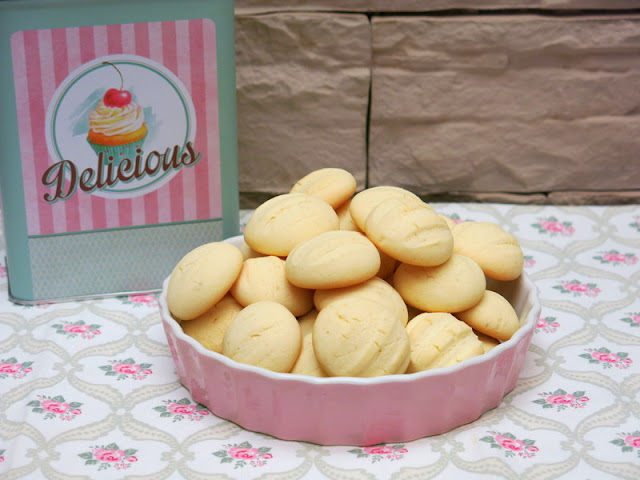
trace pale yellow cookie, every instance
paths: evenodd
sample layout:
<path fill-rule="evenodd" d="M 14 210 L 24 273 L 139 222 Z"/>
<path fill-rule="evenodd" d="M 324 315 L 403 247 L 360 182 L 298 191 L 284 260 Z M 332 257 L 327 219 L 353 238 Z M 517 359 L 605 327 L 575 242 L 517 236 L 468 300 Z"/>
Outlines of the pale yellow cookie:
<path fill-rule="evenodd" d="M 286 257 L 297 244 L 320 233 L 339 229 L 339 221 L 334 209 L 326 202 L 314 196 L 302 193 L 290 193 L 280 195 L 269 199 L 258 207 L 248 221 L 244 231 L 244 240 L 254 250 L 263 254 Z"/>
<path fill-rule="evenodd" d="M 379 270 L 376 275 L 382 279 L 387 280 L 392 276 L 396 269 L 399 262 L 394 258 L 390 256 L 378 248 L 378 252 L 380 257 L 381 264 Z"/>
<path fill-rule="evenodd" d="M 419 315 L 426 312 L 424 312 L 424 311 L 407 304 L 408 314 L 409 321 Z"/>
<path fill-rule="evenodd" d="M 377 302 L 362 298 L 337 300 L 332 302 L 319 312 L 313 330 L 313 344 L 316 357 L 323 368 L 330 376 L 367 377 L 404 373 L 408 364 L 410 354 L 409 339 L 405 328 L 392 311 L 383 307 Z"/>
<path fill-rule="evenodd" d="M 353 175 L 349 172 L 340 168 L 322 168 L 312 172 L 300 179 L 292 188 L 290 193 L 304 193 L 315 196 L 325 201 L 335 209 L 350 199 L 356 190 L 356 181 Z"/>
<path fill-rule="evenodd" d="M 398 292 L 387 282 L 376 276 L 362 283 L 348 287 L 333 289 L 316 290 L 314 296 L 314 304 L 318 310 L 322 310 L 331 302 L 338 300 L 354 298 L 364 298 L 379 303 L 393 312 L 403 325 L 406 325 L 408 321 L 408 310 L 404 301 Z"/>
<path fill-rule="evenodd" d="M 358 232 L 362 232 L 353 221 L 349 210 L 351 201 L 349 200 L 336 209 L 336 213 L 339 219 L 339 229 Z"/>
<path fill-rule="evenodd" d="M 327 377 L 326 373 L 322 368 L 315 355 L 312 339 L 313 326 L 317 317 L 318 311 L 314 309 L 307 314 L 299 318 L 299 322 L 302 335 L 302 346 L 300 354 L 296 362 L 291 371 L 291 373 L 317 377 Z"/>
<path fill-rule="evenodd" d="M 508 340 L 520 328 L 520 324 L 517 314 L 512 306 L 504 297 L 497 293 L 486 289 L 480 302 L 474 306 L 467 310 L 456 313 L 456 317 L 463 321 L 476 330 L 489 336 L 502 341 Z"/>
<path fill-rule="evenodd" d="M 224 334 L 228 326 L 235 317 L 243 308 L 230 294 L 227 294 L 209 310 L 195 319 L 180 323 L 184 332 L 203 345 L 207 349 L 220 353 L 222 352 L 222 342 Z"/>
<path fill-rule="evenodd" d="M 448 313 L 423 313 L 412 319 L 406 326 L 411 346 L 411 359 L 406 373 L 413 373 L 435 368 L 451 366 L 473 357 L 484 353 L 482 344 L 469 326 Z"/>
<path fill-rule="evenodd" d="M 249 246 L 243 238 L 238 248 L 239 248 L 242 254 L 244 259 L 246 260 L 250 258 L 262 257 L 264 254 L 257 252 L 250 247 Z"/>
<path fill-rule="evenodd" d="M 241 271 L 236 281 L 231 287 L 230 292 L 239 303 L 244 306 L 264 300 L 270 300 L 282 304 L 296 317 L 307 313 L 314 307 L 313 298 L 314 291 L 298 287 L 288 281 L 285 272 L 285 260 L 275 256 L 264 256 L 245 260 Z"/>
<path fill-rule="evenodd" d="M 250 305 L 242 309 L 235 317 L 226 330 L 223 340 L 222 354 L 238 362 L 264 368 L 275 372 L 286 373 L 290 372 L 300 353 L 302 341 L 300 327 L 297 319 L 285 307 L 278 303 L 270 301 L 262 301 Z"/>
<path fill-rule="evenodd" d="M 483 270 L 488 277 L 504 281 L 513 280 L 519 277 L 523 269 L 524 259 L 523 252 L 516 238 L 504 230 L 497 224 L 489 222 L 463 222 L 456 225 L 452 230 L 454 241 L 454 252 L 472 258 Z"/>
<path fill-rule="evenodd" d="M 470 308 L 476 304 L 482 299 L 486 286 L 486 280 L 481 268 L 471 259 L 462 255 L 452 254 L 450 258 L 441 265 L 433 267 L 423 267 L 406 264 L 402 264 L 397 268 L 393 278 L 393 285 L 408 304 L 426 312 L 445 312 L 450 313 L 462 311 Z"/>
<path fill-rule="evenodd" d="M 500 344 L 500 341 L 481 332 L 474 330 L 474 332 L 483 345 L 484 353 L 488 352 Z"/>
<path fill-rule="evenodd" d="M 433 266 L 442 264 L 449 258 L 453 250 L 453 238 L 450 230 L 445 221 L 426 203 L 404 198 L 392 197 L 380 202 L 371 210 L 367 217 L 364 230 L 369 239 L 381 250 L 390 256 L 404 263 L 421 266 Z"/>
<path fill-rule="evenodd" d="M 212 242 L 198 247 L 187 253 L 177 264 L 172 271 L 167 288 L 167 300 L 168 306 L 173 316 L 179 320 L 188 320 L 196 318 L 214 306 L 228 291 L 237 278 L 242 267 L 243 259 L 241 251 L 233 245 L 223 242 Z"/>
<path fill-rule="evenodd" d="M 451 231 L 456 224 L 456 222 L 450 217 L 446 215 L 440 214 L 440 216 L 447 224 Z"/>
<path fill-rule="evenodd" d="M 358 284 L 376 275 L 380 267 L 380 258 L 377 248 L 365 235 L 356 232 L 336 230 L 317 235 L 301 243 L 292 250 L 286 260 L 285 268 L 287 279 L 293 284 L 303 288 L 314 289 L 337 288 Z"/>
<path fill-rule="evenodd" d="M 366 220 L 371 210 L 382 201 L 390 197 L 401 198 L 418 203 L 424 203 L 418 196 L 407 190 L 399 187 L 389 186 L 379 186 L 366 189 L 356 194 L 352 199 L 349 207 L 352 220 L 359 229 L 364 231 Z"/>

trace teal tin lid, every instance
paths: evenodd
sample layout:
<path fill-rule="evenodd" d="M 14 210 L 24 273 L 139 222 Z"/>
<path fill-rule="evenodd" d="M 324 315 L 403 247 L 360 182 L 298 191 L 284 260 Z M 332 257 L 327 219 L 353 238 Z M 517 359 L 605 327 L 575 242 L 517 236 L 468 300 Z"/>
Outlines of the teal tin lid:
<path fill-rule="evenodd" d="M 0 56 L 6 63 L 0 71 L 0 167 L 0 187 L 6 244 L 6 259 L 10 298 L 17 303 L 35 303 L 158 290 L 181 257 L 196 246 L 238 235 L 238 188 L 233 0 L 5 0 L 0 3 Z"/>

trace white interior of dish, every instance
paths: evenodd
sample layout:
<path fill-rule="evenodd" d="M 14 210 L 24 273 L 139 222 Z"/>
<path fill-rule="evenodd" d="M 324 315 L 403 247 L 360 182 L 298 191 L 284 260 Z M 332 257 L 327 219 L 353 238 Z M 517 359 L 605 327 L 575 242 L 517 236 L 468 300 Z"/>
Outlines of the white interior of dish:
<path fill-rule="evenodd" d="M 466 360 L 454 366 L 444 367 L 415 373 L 390 375 L 369 378 L 347 377 L 315 377 L 296 374 L 272 372 L 263 368 L 237 362 L 221 354 L 206 349 L 198 342 L 184 333 L 178 322 L 172 317 L 167 304 L 166 294 L 169 278 L 165 279 L 159 301 L 161 313 L 163 320 L 177 338 L 184 340 L 200 355 L 212 358 L 233 369 L 249 371 L 262 375 L 275 381 L 302 381 L 314 384 L 339 384 L 368 385 L 412 381 L 418 378 L 433 376 L 454 374 L 458 371 L 472 365 L 490 361 L 510 345 L 520 342 L 534 327 L 537 322 L 540 311 L 540 306 L 536 288 L 524 271 L 520 278 L 512 282 L 500 282 L 489 280 L 486 287 L 501 294 L 510 301 L 519 316 L 521 326 L 509 340 L 502 343 L 486 353 Z M 239 247 L 244 240 L 242 236 L 237 236 L 224 240 Z"/>

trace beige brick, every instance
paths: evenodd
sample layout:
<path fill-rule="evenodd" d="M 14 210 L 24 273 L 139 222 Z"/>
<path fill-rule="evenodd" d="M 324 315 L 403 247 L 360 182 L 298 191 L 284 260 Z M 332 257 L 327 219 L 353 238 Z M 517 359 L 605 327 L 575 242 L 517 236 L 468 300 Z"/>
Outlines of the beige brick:
<path fill-rule="evenodd" d="M 632 191 L 603 191 L 601 192 L 587 191 L 550 192 L 547 203 L 556 204 L 587 205 L 609 205 L 636 204 L 640 204 L 640 189 Z"/>
<path fill-rule="evenodd" d="M 236 17 L 237 92 L 238 98 L 239 187 L 241 192 L 285 193 L 302 176 L 314 169 L 329 166 L 346 168 L 354 174 L 360 186 L 364 185 L 366 172 L 366 131 L 371 53 L 370 25 L 366 16 L 359 14 L 284 13 L 277 14 Z"/>
<path fill-rule="evenodd" d="M 540 193 L 522 194 L 517 194 L 498 192 L 491 192 L 487 193 L 481 192 L 449 192 L 445 194 L 437 194 L 425 195 L 421 197 L 425 202 L 432 204 L 440 202 L 448 202 L 452 203 L 459 202 L 488 203 L 523 204 L 545 204 L 549 203 L 548 195 Z"/>
<path fill-rule="evenodd" d="M 620 190 L 640 188 L 640 171 L 637 158 L 640 151 L 640 116 L 627 117 L 595 117 L 582 120 L 566 121 L 549 119 L 533 123 L 506 121 L 474 121 L 408 125 L 401 122 L 372 127 L 370 153 L 370 185 L 394 184 L 408 188 L 420 195 L 444 192 L 507 192 L 516 193 L 547 192 L 555 190 Z"/>
<path fill-rule="evenodd" d="M 457 9 L 488 10 L 511 9 L 518 8 L 560 10 L 589 9 L 632 9 L 640 7 L 640 2 L 636 0 L 573 0 L 392 0 L 274 0 L 235 0 L 236 11 L 243 13 L 250 13 L 284 11 L 321 11 L 376 12 L 424 12 Z"/>
<path fill-rule="evenodd" d="M 609 17 L 551 18 L 535 16 L 485 17 L 476 16 L 451 18 L 393 17 L 374 19 L 370 153 L 370 185 L 399 184 L 423 194 L 450 192 L 501 192 L 524 193 L 557 190 L 618 190 L 640 188 L 640 170 L 636 166 L 640 143 L 640 39 L 640 17 Z"/>

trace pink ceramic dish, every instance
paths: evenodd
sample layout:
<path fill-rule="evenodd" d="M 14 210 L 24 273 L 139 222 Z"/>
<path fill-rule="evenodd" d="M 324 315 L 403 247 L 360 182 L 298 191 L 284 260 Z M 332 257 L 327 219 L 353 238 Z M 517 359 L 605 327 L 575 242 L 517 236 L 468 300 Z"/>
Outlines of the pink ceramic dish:
<path fill-rule="evenodd" d="M 474 421 L 484 413 L 500 404 L 504 396 L 514 388 L 522 367 L 540 311 L 536 288 L 524 273 L 517 281 L 490 286 L 506 296 L 519 314 L 521 327 L 512 338 L 485 354 L 465 361 L 455 366 L 416 373 L 369 378 L 349 378 L 345 377 L 319 378 L 277 373 L 238 363 L 220 354 L 207 350 L 183 332 L 179 324 L 171 317 L 166 300 L 167 278 L 160 299 L 160 308 L 163 325 L 180 381 L 190 392 L 194 400 L 208 407 L 215 415 L 236 423 L 246 429 L 271 435 L 280 439 L 310 442 L 325 445 L 368 445 L 403 442 L 446 432 L 454 428 Z M 234 237 L 226 241 L 239 245 L 243 237 Z"/>

